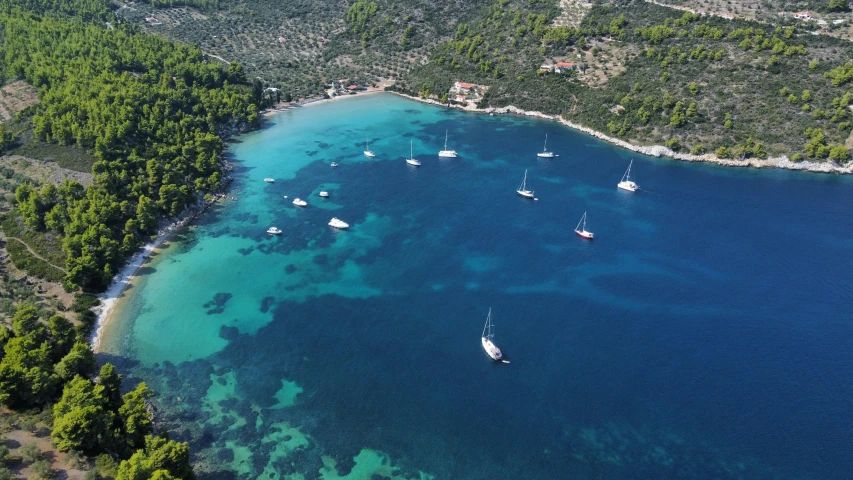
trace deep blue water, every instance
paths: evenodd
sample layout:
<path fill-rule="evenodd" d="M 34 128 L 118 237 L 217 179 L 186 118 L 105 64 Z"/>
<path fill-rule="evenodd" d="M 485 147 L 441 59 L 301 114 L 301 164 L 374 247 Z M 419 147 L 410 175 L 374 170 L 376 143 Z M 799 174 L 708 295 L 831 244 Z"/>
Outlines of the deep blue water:
<path fill-rule="evenodd" d="M 385 94 L 304 108 L 274 117 L 266 129 L 242 137 L 233 146 L 236 202 L 228 202 L 184 234 L 153 262 L 129 295 L 102 357 L 156 389 L 161 416 L 174 436 L 191 442 L 205 478 L 358 478 L 429 475 L 443 479 L 785 478 L 846 479 L 853 475 L 853 323 L 851 319 L 853 264 L 853 180 L 835 176 L 725 168 L 637 156 L 549 122 L 506 116 L 490 117 L 440 109 Z M 493 308 L 497 342 L 512 363 L 493 364 L 481 350 L 479 338 L 488 309 Z M 631 195 L 615 188 L 631 158 L 641 191 Z M 526 168 L 539 201 L 524 200 L 514 192 Z M 596 240 L 582 241 L 572 231 L 585 210 Z M 459 159 L 437 159 L 447 129 Z M 350 231 L 335 232 L 325 224 L 334 215 L 352 224 Z M 556 159 L 537 159 L 546 132 Z M 405 165 L 411 138 L 422 168 Z M 361 154 L 366 136 L 379 157 L 371 162 Z M 285 231 L 279 238 L 263 233 L 272 224 Z M 295 195 L 309 201 L 301 211 L 290 203 Z M 318 190 L 331 191 L 330 200 L 318 198 Z"/>

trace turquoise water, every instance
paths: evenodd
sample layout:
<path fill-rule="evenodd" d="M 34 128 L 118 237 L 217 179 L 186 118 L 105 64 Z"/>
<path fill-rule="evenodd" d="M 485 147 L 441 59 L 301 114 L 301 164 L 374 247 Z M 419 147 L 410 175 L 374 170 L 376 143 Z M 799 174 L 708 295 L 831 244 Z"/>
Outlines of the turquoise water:
<path fill-rule="evenodd" d="M 512 479 L 685 478 L 705 479 L 848 478 L 853 470 L 853 383 L 853 336 L 851 279 L 853 180 L 845 178 L 780 171 L 730 169 L 636 156 L 549 122 L 506 116 L 480 116 L 428 106 L 387 95 L 375 95 L 300 109 L 273 117 L 266 129 L 243 136 L 233 146 L 236 203 L 228 201 L 184 233 L 150 264 L 131 291 L 101 356 L 128 372 L 127 385 L 144 380 L 157 391 L 158 413 L 173 437 L 191 441 L 203 478 L 367 479 L 371 478 Z M 497 342 L 512 364 L 492 364 L 481 349 L 479 338 L 488 309 L 492 307 Z M 615 188 L 631 158 L 642 191 L 632 195 Z M 595 241 L 583 241 L 571 231 L 586 210 Z M 514 194 L 526 168 L 538 202 Z M 437 159 L 447 129 L 459 159 Z M 555 160 L 536 159 L 547 132 Z M 353 225 L 349 231 L 335 231 L 326 225 L 333 215 Z M 410 138 L 423 167 L 406 166 Z M 362 156 L 366 136 L 378 158 Z M 304 210 L 290 205 L 296 195 L 310 203 Z M 285 232 L 276 238 L 263 233 L 273 224 Z"/>

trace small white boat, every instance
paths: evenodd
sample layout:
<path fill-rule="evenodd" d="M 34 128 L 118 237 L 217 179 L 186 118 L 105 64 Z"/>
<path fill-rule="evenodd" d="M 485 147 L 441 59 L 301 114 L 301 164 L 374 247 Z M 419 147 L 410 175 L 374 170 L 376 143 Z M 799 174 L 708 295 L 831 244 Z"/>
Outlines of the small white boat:
<path fill-rule="evenodd" d="M 349 224 L 335 217 L 333 217 L 328 224 L 330 226 L 337 229 L 345 229 L 349 228 Z"/>
<path fill-rule="evenodd" d="M 502 353 L 498 347 L 494 344 L 493 339 L 494 338 L 493 327 L 491 320 L 491 310 L 490 308 L 482 335 L 481 340 L 482 346 L 486 353 L 495 361 L 499 361 L 503 359 Z"/>
<path fill-rule="evenodd" d="M 421 162 L 413 157 L 413 149 L 412 142 L 410 139 L 410 154 L 409 158 L 406 159 L 406 163 L 407 163 L 414 166 L 421 166 Z"/>
<path fill-rule="evenodd" d="M 329 165 L 332 167 L 338 167 L 339 164 L 335 162 L 333 162 Z"/>
<path fill-rule="evenodd" d="M 537 153 L 537 156 L 543 158 L 553 158 L 555 153 L 547 151 L 547 134 L 546 134 L 544 147 L 542 152 Z"/>
<path fill-rule="evenodd" d="M 448 150 L 447 148 L 448 136 L 448 131 L 446 131 L 446 135 L 444 149 L 438 152 L 438 156 L 440 157 L 447 158 L 456 158 L 458 153 L 454 150 Z"/>
<path fill-rule="evenodd" d="M 533 199 L 534 197 L 534 193 L 532 190 L 528 190 L 526 185 L 527 177 L 527 170 L 526 170 L 522 181 L 517 190 L 517 194 L 526 198 Z"/>
<path fill-rule="evenodd" d="M 296 206 L 299 207 L 303 207 L 307 206 L 307 202 L 298 198 L 295 198 L 292 203 Z"/>
<path fill-rule="evenodd" d="M 632 159 L 627 170 L 623 176 L 621 181 L 618 183 L 617 187 L 630 192 L 634 192 L 640 188 L 635 182 L 631 180 L 630 175 L 633 160 Z"/>
<path fill-rule="evenodd" d="M 594 234 L 586 230 L 586 225 L 587 213 L 585 212 L 582 217 L 582 218 L 576 227 L 575 232 L 577 235 L 585 239 L 591 240 L 594 238 Z"/>
<path fill-rule="evenodd" d="M 276 227 L 271 227 L 265 232 L 272 235 L 278 235 L 282 233 L 282 231 Z"/>
<path fill-rule="evenodd" d="M 366 146 L 364 152 L 363 152 L 366 157 L 373 158 L 376 156 L 374 152 L 369 149 L 369 143 L 367 139 L 366 140 Z"/>
<path fill-rule="evenodd" d="M 318 195 L 325 198 L 329 197 L 329 193 L 326 191 L 320 191 Z"/>
<path fill-rule="evenodd" d="M 269 178 L 269 177 L 264 179 L 264 182 L 269 183 L 274 183 L 275 181 L 275 179 L 273 178 Z"/>

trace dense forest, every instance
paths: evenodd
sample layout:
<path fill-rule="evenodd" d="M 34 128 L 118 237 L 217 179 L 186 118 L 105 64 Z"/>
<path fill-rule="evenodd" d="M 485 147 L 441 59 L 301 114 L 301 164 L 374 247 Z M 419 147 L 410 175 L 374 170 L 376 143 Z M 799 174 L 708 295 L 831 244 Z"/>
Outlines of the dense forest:
<path fill-rule="evenodd" d="M 98 291 L 104 288 L 125 260 L 155 229 L 158 215 L 175 216 L 207 192 L 217 191 L 222 185 L 220 158 L 223 147 L 222 134 L 254 127 L 259 121 L 257 109 L 239 63 L 226 69 L 206 59 L 199 49 L 136 32 L 135 28 L 121 24 L 109 29 L 101 24 L 75 22 L 49 13 L 39 14 L 18 11 L 0 15 L 0 55 L 6 59 L 0 66 L 0 78 L 25 80 L 37 88 L 41 102 L 31 119 L 34 136 L 43 141 L 92 149 L 97 160 L 94 165 L 95 185 L 85 189 L 73 183 L 36 189 L 24 184 L 16 191 L 19 212 L 31 229 L 61 232 L 66 255 L 67 287 Z"/>
<path fill-rule="evenodd" d="M 13 259 L 27 259 L 19 268 L 64 284 L 67 290 L 103 290 L 124 260 L 154 233 L 159 218 L 172 217 L 223 186 L 222 155 L 224 136 L 259 125 L 257 96 L 237 62 L 226 68 L 209 60 L 198 48 L 147 35 L 114 17 L 107 1 L 3 0 L 0 4 L 0 81 L 24 80 L 37 89 L 39 101 L 2 127 L 2 149 L 14 148 L 13 130 L 43 142 L 92 152 L 94 182 L 87 187 L 72 181 L 38 185 L 10 168 L 3 168 L 4 185 L 15 188 L 15 208 L 0 218 L 6 236 L 25 239 L 45 260 L 26 254 L 18 241 L 6 243 Z M 99 368 L 86 341 L 95 319 L 90 309 L 98 300 L 79 293 L 70 313 L 34 305 L 26 289 L 21 289 L 3 273 L 3 311 L 10 311 L 10 328 L 0 326 L 0 403 L 13 411 L 47 409 L 54 445 L 60 450 L 98 456 L 96 466 L 86 478 L 145 479 L 194 479 L 187 445 L 154 435 L 153 417 L 145 402 L 152 395 L 143 382 L 122 396 L 121 379 L 109 363 Z M 8 478 L 8 471 L 0 465 L 0 477 Z M 51 474 L 42 464 L 42 476 Z"/>
<path fill-rule="evenodd" d="M 457 80 L 491 85 L 482 106 L 515 106 L 564 116 L 573 121 L 640 144 L 660 144 L 695 153 L 712 151 L 725 158 L 760 157 L 784 154 L 796 160 L 802 158 L 846 162 L 850 154 L 844 144 L 851 130 L 849 90 L 853 65 L 847 62 L 853 52 L 849 42 L 802 32 L 794 26 L 775 26 L 696 15 L 637 1 L 626 1 L 593 7 L 579 27 L 550 27 L 548 14 L 524 9 L 534 3 L 497 0 L 478 24 L 460 24 L 456 36 L 432 53 L 430 63 L 416 68 L 395 88 L 410 94 L 440 96 Z M 543 60 L 582 57 L 578 71 L 568 75 L 554 75 L 537 71 Z M 604 84 L 591 87 L 592 62 L 608 78 Z M 619 55 L 626 60 L 621 64 L 606 60 Z"/>

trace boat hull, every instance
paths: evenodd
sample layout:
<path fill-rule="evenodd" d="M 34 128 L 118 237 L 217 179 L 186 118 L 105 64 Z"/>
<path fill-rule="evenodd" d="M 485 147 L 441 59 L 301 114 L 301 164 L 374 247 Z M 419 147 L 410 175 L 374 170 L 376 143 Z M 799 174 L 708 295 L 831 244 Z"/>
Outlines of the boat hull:
<path fill-rule="evenodd" d="M 637 191 L 639 189 L 638 185 L 633 182 L 627 181 L 629 182 L 620 182 L 617 186 L 618 188 L 626 191 L 633 192 Z"/>
<path fill-rule="evenodd" d="M 541 152 L 537 154 L 538 157 L 543 158 L 553 158 L 554 156 L 554 154 L 550 152 Z"/>
<path fill-rule="evenodd" d="M 408 159 L 407 158 L 406 163 L 413 166 L 421 166 L 421 164 L 418 160 L 414 159 Z"/>
<path fill-rule="evenodd" d="M 458 156 L 456 151 L 440 151 L 438 154 L 439 157 L 446 158 L 455 158 Z"/>
<path fill-rule="evenodd" d="M 369 151 L 364 151 L 364 155 L 367 157 L 368 157 L 372 158 L 376 156 L 373 152 Z"/>
<path fill-rule="evenodd" d="M 326 192 L 321 192 L 318 194 L 320 197 L 327 198 L 329 197 L 329 194 Z"/>
<path fill-rule="evenodd" d="M 517 194 L 525 198 L 532 199 L 534 198 L 534 193 L 533 191 L 521 190 L 517 190 Z"/>
<path fill-rule="evenodd" d="M 492 343 L 489 339 L 485 337 L 481 337 L 481 342 L 484 350 L 491 359 L 498 361 L 502 359 L 502 353 L 499 348 Z"/>
<path fill-rule="evenodd" d="M 594 234 L 592 232 L 588 232 L 584 230 L 575 230 L 575 233 L 582 238 L 586 239 L 591 240 L 594 238 Z"/>

